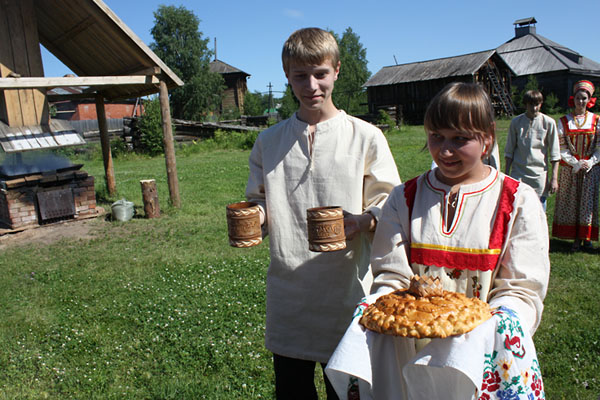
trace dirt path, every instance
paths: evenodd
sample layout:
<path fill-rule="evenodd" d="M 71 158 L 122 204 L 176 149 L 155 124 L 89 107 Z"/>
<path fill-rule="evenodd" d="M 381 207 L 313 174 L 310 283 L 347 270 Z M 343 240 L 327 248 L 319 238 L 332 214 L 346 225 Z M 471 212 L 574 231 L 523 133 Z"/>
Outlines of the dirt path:
<path fill-rule="evenodd" d="M 40 244 L 47 245 L 66 238 L 86 239 L 90 239 L 94 237 L 94 232 L 98 230 L 104 221 L 103 217 L 86 219 L 75 221 L 71 221 L 36 227 L 24 230 L 24 231 L 0 235 L 0 250 L 22 245 L 29 244 L 33 242 Z"/>

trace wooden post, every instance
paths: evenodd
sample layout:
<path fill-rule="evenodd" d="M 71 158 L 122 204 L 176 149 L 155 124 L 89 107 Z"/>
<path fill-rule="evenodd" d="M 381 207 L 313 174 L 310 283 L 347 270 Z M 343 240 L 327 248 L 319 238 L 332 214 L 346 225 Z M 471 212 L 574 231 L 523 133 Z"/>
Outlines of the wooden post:
<path fill-rule="evenodd" d="M 179 208 L 181 205 L 179 193 L 174 146 L 169 102 L 167 85 L 163 79 L 161 79 L 159 85 L 159 97 L 161 109 L 163 133 L 163 138 L 168 184 L 171 204 L 175 207 Z"/>
<path fill-rule="evenodd" d="M 140 180 L 145 214 L 146 218 L 156 218 L 160 217 L 160 209 L 156 183 L 157 182 L 153 179 L 149 180 Z"/>
<path fill-rule="evenodd" d="M 100 135 L 103 158 L 104 164 L 106 183 L 109 195 L 116 195 L 116 186 L 113 167 L 113 164 L 110 146 L 110 141 L 107 124 L 104 103 L 104 97 L 99 93 L 95 97 L 98 124 Z"/>

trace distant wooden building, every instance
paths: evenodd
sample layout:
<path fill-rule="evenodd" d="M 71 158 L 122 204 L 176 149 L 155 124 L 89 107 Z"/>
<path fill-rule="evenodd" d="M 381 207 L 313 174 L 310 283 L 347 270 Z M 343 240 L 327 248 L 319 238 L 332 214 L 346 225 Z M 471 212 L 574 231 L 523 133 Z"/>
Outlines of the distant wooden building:
<path fill-rule="evenodd" d="M 222 61 L 216 59 L 209 64 L 210 71 L 218 73 L 224 78 L 226 88 L 223 94 L 221 108 L 221 113 L 222 113 L 238 109 L 242 115 L 244 112 L 244 96 L 247 91 L 247 78 L 251 75 Z"/>
<path fill-rule="evenodd" d="M 482 83 L 492 98 L 497 113 L 512 115 L 514 108 L 510 99 L 511 71 L 504 61 L 500 58 L 495 50 L 489 50 L 481 52 L 452 57 L 385 67 L 372 76 L 363 86 L 367 88 L 369 112 L 376 115 L 380 109 L 390 110 L 396 113 L 396 120 L 401 119 L 409 123 L 422 124 L 427 106 L 432 98 L 448 83 L 457 81 Z"/>
<path fill-rule="evenodd" d="M 535 76 L 542 93 L 546 96 L 551 93 L 557 95 L 560 101 L 559 106 L 566 108 L 568 99 L 571 94 L 573 84 L 579 80 L 584 79 L 590 80 L 596 84 L 600 84 L 600 63 L 585 57 L 577 52 L 550 40 L 536 33 L 536 18 L 525 18 L 514 22 L 515 28 L 515 37 L 500 46 L 496 50 L 498 54 L 514 73 L 512 83 L 520 90 L 526 85 L 529 76 Z"/>

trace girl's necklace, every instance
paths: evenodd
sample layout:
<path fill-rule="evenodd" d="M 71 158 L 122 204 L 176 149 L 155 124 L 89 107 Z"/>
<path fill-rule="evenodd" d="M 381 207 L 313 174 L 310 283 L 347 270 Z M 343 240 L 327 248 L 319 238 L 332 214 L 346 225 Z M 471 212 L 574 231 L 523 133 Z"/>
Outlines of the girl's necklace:
<path fill-rule="evenodd" d="M 581 129 L 586 124 L 588 113 L 586 109 L 583 120 L 584 121 L 580 124 L 578 121 L 578 120 L 577 116 L 573 115 L 573 119 L 575 126 L 579 129 Z"/>
<path fill-rule="evenodd" d="M 456 208 L 457 200 L 458 196 L 458 192 L 453 193 L 451 192 L 450 192 L 447 199 L 447 203 L 450 207 L 455 208 Z"/>

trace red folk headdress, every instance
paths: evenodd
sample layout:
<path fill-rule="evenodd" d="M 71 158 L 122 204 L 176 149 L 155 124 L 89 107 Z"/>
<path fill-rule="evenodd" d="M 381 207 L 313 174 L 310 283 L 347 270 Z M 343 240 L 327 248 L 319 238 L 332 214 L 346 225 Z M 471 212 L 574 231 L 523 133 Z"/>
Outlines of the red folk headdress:
<path fill-rule="evenodd" d="M 597 98 L 592 98 L 595 88 L 592 82 L 586 80 L 582 80 L 574 84 L 573 90 L 573 94 L 575 94 L 579 91 L 582 90 L 586 91 L 589 95 L 590 99 L 586 106 L 587 109 L 594 107 Z M 570 96 L 567 104 L 571 107 L 574 107 L 574 96 Z"/>

